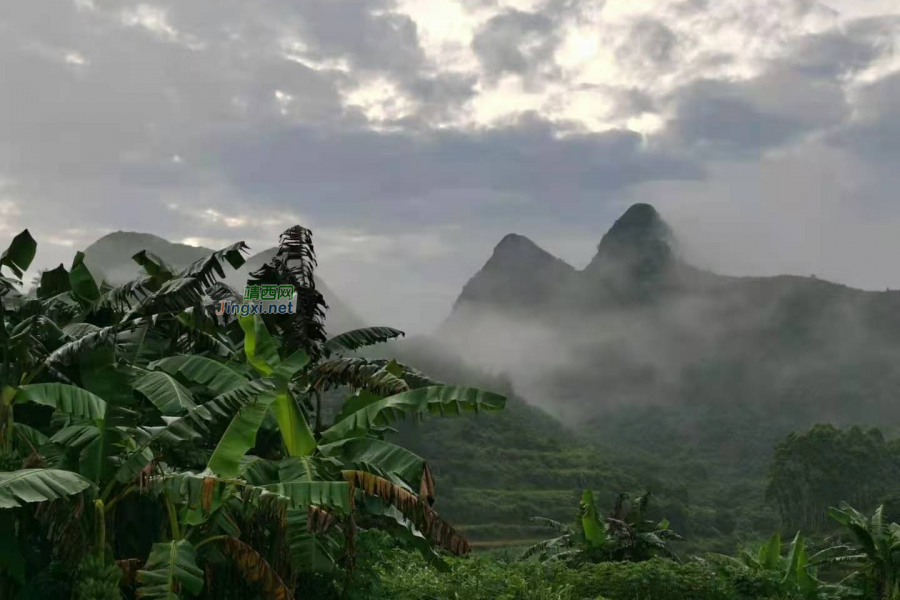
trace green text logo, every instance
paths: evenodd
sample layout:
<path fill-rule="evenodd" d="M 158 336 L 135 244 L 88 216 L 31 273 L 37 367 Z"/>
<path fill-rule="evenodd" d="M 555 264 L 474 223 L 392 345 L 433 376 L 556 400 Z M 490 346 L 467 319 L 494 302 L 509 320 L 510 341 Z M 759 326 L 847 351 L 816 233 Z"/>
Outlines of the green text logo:
<path fill-rule="evenodd" d="M 260 300 L 262 301 L 269 300 L 292 299 L 294 292 L 294 288 L 290 285 L 254 285 L 252 286 L 245 286 L 243 300 Z"/>

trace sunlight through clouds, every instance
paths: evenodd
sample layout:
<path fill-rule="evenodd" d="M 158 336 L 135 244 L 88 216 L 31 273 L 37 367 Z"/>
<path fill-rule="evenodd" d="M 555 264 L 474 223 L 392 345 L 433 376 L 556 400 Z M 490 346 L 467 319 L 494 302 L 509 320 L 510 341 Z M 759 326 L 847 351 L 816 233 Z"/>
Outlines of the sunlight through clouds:
<path fill-rule="evenodd" d="M 780 0 L 703 3 L 666 0 L 609 0 L 600 8 L 593 6 L 574 15 L 558 15 L 554 17 L 560 40 L 553 59 L 566 75 L 526 86 L 521 78 L 511 74 L 489 85 L 480 83 L 472 100 L 469 124 L 480 127 L 493 125 L 523 111 L 538 110 L 556 120 L 575 120 L 590 130 L 601 131 L 617 127 L 638 127 L 643 134 L 660 129 L 663 116 L 649 112 L 614 117 L 599 93 L 583 87 L 611 86 L 642 89 L 656 94 L 667 93 L 693 79 L 716 77 L 747 79 L 759 74 L 767 62 L 781 55 L 788 44 L 799 36 L 818 33 L 835 26 L 839 17 L 826 9 L 808 8 Z M 421 32 L 421 42 L 425 53 L 445 70 L 477 64 L 477 58 L 471 50 L 472 42 L 488 21 L 511 9 L 520 14 L 537 14 L 546 5 L 542 2 L 485 4 L 407 0 L 399 4 L 400 11 L 412 16 Z M 652 60 L 669 64 L 637 63 L 645 52 L 657 53 Z M 638 36 L 669 36 L 665 38 L 643 40 Z M 659 47 L 641 45 L 665 43 Z"/>
<path fill-rule="evenodd" d="M 395 83 L 386 78 L 375 78 L 363 83 L 344 96 L 345 106 L 358 109 L 377 127 L 380 123 L 400 120 L 412 114 L 413 109 L 412 103 L 402 92 Z"/>
<path fill-rule="evenodd" d="M 122 22 L 128 27 L 142 27 L 160 40 L 182 44 L 193 50 L 199 50 L 203 48 L 204 44 L 175 29 L 169 21 L 167 11 L 162 8 L 146 4 L 138 4 L 136 7 L 122 10 L 121 15 Z"/>
<path fill-rule="evenodd" d="M 169 41 L 175 41 L 181 36 L 168 22 L 166 11 L 146 4 L 140 4 L 132 9 L 127 9 L 122 12 L 122 18 L 124 23 L 129 26 L 141 26 L 156 35 Z"/>

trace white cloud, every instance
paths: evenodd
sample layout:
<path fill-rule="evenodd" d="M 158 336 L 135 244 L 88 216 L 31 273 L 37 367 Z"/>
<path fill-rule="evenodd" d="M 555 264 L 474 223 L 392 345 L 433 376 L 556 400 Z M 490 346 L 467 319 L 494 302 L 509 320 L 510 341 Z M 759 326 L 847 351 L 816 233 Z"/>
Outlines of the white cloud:
<path fill-rule="evenodd" d="M 52 244 L 69 248 L 73 248 L 76 244 L 76 240 L 68 238 L 64 238 L 52 236 L 48 237 L 45 237 L 42 241 L 46 243 Z"/>
<path fill-rule="evenodd" d="M 167 40 L 174 41 L 179 37 L 179 33 L 169 24 L 166 11 L 160 8 L 144 4 L 140 4 L 132 9 L 125 9 L 122 13 L 122 19 L 125 24 L 129 26 L 140 26 L 155 34 Z"/>
<path fill-rule="evenodd" d="M 17 216 L 21 214 L 21 212 L 18 205 L 15 201 L 6 199 L 0 199 L 0 216 L 7 217 L 13 217 Z"/>
<path fill-rule="evenodd" d="M 144 4 L 139 4 L 133 8 L 124 9 L 121 13 L 122 22 L 128 27 L 141 27 L 160 40 L 170 42 L 180 43 L 194 50 L 202 49 L 204 44 L 196 40 L 191 36 L 177 30 L 171 24 L 168 17 L 168 11 L 161 7 Z"/>
<path fill-rule="evenodd" d="M 406 97 L 397 84 L 384 77 L 379 77 L 363 82 L 357 87 L 344 95 L 345 106 L 352 109 L 359 109 L 374 125 L 388 121 L 397 121 L 412 115 L 412 101 Z"/>
<path fill-rule="evenodd" d="M 193 237 L 188 237 L 180 240 L 178 242 L 189 246 L 211 248 L 211 249 L 222 248 L 234 243 L 234 240 L 227 240 L 223 238 Z"/>
<path fill-rule="evenodd" d="M 85 66 L 88 64 L 88 60 L 81 54 L 75 51 L 70 51 L 65 54 L 64 58 L 65 62 L 73 65 L 80 66 Z"/>

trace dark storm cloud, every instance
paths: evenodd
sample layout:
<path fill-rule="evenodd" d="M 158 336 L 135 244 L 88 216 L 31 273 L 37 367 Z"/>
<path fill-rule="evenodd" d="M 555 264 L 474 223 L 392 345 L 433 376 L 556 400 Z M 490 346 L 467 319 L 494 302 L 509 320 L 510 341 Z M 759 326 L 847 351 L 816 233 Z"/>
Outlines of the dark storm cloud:
<path fill-rule="evenodd" d="M 538 5 L 537 12 L 543 14 L 560 23 L 568 21 L 581 22 L 586 18 L 595 17 L 601 14 L 606 4 L 606 0 L 546 0 Z"/>
<path fill-rule="evenodd" d="M 436 65 L 431 64 L 425 55 L 419 37 L 418 26 L 409 16 L 393 12 L 393 2 L 361 0 L 315 0 L 298 4 L 298 9 L 301 14 L 298 30 L 300 37 L 307 41 L 313 50 L 313 57 L 321 59 L 346 58 L 356 71 L 383 73 L 394 79 L 404 91 L 421 103 L 421 118 L 438 119 L 447 117 L 472 97 L 477 78 L 470 75 L 435 73 Z"/>
<path fill-rule="evenodd" d="M 806 36 L 798 44 L 789 61 L 799 70 L 813 77 L 834 77 L 863 68 L 881 55 L 884 51 L 876 41 L 863 38 L 855 38 L 842 32 L 829 31 L 825 33 Z"/>
<path fill-rule="evenodd" d="M 895 165 L 900 156 L 900 74 L 894 69 L 871 81 L 854 86 L 849 93 L 854 107 L 854 116 L 828 135 L 828 140 L 840 148 L 854 152 L 878 164 Z M 824 59 L 831 58 L 831 64 L 839 64 L 843 72 L 863 69 L 878 59 L 897 56 L 900 51 L 900 17 L 880 17 L 859 20 L 848 26 L 845 34 L 822 50 L 822 68 L 827 69 L 829 63 Z"/>
<path fill-rule="evenodd" d="M 382 73 L 394 79 L 404 91 L 421 103 L 422 117 L 428 119 L 445 118 L 474 96 L 476 77 L 469 75 L 435 73 L 437 66 L 430 63 L 422 48 L 417 25 L 409 16 L 394 12 L 394 2 L 363 0 L 313 0 L 298 3 L 297 34 L 310 45 L 312 58 L 321 60 L 346 58 L 354 71 Z"/>
<path fill-rule="evenodd" d="M 675 4 L 674 9 L 675 13 L 681 15 L 692 15 L 706 11 L 709 7 L 710 0 L 683 0 L 680 2 Z"/>
<path fill-rule="evenodd" d="M 353 63 L 364 69 L 415 72 L 421 67 L 425 59 L 419 41 L 417 24 L 408 16 L 391 12 L 376 12 L 391 8 L 389 3 L 366 0 L 337 1 L 331 0 L 307 0 L 296 5 L 301 15 L 299 35 L 325 57 L 347 56 L 352 58 Z"/>
<path fill-rule="evenodd" d="M 498 79 L 508 75 L 519 76 L 527 89 L 539 89 L 545 82 L 560 78 L 562 71 L 556 61 L 556 53 L 560 48 L 566 26 L 573 23 L 581 23 L 590 17 L 596 18 L 602 11 L 605 4 L 604 0 L 546 0 L 539 3 L 530 11 L 506 8 L 490 18 L 475 31 L 470 45 L 482 67 L 484 80 L 489 84 L 494 84 Z M 498 3 L 484 0 L 481 6 L 492 6 Z"/>
<path fill-rule="evenodd" d="M 0 39 L 0 64 L 7 88 L 0 113 L 0 175 L 14 178 L 14 195 L 28 219 L 36 218 L 29 207 L 59 205 L 51 215 L 75 223 L 88 208 L 96 227 L 189 231 L 190 227 L 162 208 L 170 204 L 209 206 L 243 201 L 275 210 L 301 202 L 305 211 L 344 217 L 348 224 L 377 226 L 382 206 L 400 206 L 414 198 L 438 198 L 477 208 L 480 197 L 496 212 L 496 198 L 528 198 L 543 214 L 557 204 L 587 196 L 597 203 L 606 195 L 641 180 L 699 178 L 703 170 L 689 160 L 646 149 L 640 136 L 626 130 L 558 137 L 556 124 L 536 118 L 520 118 L 502 127 L 478 131 L 430 130 L 429 120 L 447 116 L 470 99 L 477 74 L 435 74 L 421 50 L 417 29 L 408 17 L 390 14 L 391 5 L 356 2 L 300 3 L 285 11 L 265 2 L 252 12 L 239 3 L 221 2 L 217 11 L 201 10 L 197 4 L 172 3 L 150 7 L 132 16 L 111 4 L 98 3 L 93 10 L 57 2 L 52 23 L 43 12 L 20 6 L 0 20 L 9 34 Z M 419 100 L 416 111 L 391 134 L 369 130 L 364 115 L 342 106 L 342 89 L 353 84 L 358 70 L 382 72 Z M 316 68 L 284 58 L 284 44 L 294 36 L 303 40 L 302 59 L 345 59 L 350 69 Z M 651 100 L 637 90 L 621 92 L 637 104 L 647 105 Z M 421 206 L 418 214 L 439 214 L 446 209 Z M 68 52 L 76 52 L 83 64 L 65 62 Z M 379 5 L 386 13 L 370 14 Z M 279 104 L 276 91 L 288 99 Z"/>

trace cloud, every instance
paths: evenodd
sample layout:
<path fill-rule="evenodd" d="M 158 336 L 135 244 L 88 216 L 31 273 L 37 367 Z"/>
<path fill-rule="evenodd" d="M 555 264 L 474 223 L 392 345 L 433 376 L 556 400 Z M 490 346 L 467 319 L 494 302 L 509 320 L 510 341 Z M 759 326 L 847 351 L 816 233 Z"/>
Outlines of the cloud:
<path fill-rule="evenodd" d="M 537 77 L 553 77 L 559 73 L 554 60 L 554 54 L 561 41 L 554 21 L 544 15 L 516 10 L 508 10 L 489 19 L 478 31 L 471 42 L 473 50 L 481 62 L 488 78 L 495 79 L 509 73 L 521 76 L 528 80 Z"/>
<path fill-rule="evenodd" d="M 254 195 L 265 192 L 272 198 L 296 197 L 299 181 L 307 201 L 332 204 L 339 211 L 365 197 L 379 207 L 407 204 L 411 199 L 443 190 L 480 190 L 512 193 L 536 202 L 563 204 L 586 194 L 596 197 L 637 182 L 657 178 L 674 179 L 700 177 L 701 169 L 691 162 L 645 148 L 640 134 L 623 130 L 556 137 L 553 125 L 529 114 L 506 126 L 479 132 L 434 131 L 425 136 L 402 133 L 381 133 L 364 130 L 323 132 L 307 128 L 281 128 L 261 133 L 252 139 L 232 140 L 216 145 L 224 149 L 218 155 L 213 147 L 205 157 L 211 165 L 228 164 L 224 174 L 241 192 Z"/>
<path fill-rule="evenodd" d="M 850 111 L 842 87 L 833 80 L 818 78 L 802 71 L 779 66 L 754 79 L 738 82 L 707 80 L 695 82 L 675 93 L 672 100 L 675 108 L 666 135 L 673 137 L 669 143 L 690 145 L 707 155 L 754 154 L 792 141 L 805 134 L 822 131 L 841 123 Z"/>
<path fill-rule="evenodd" d="M 846 141 L 851 137 L 860 135 L 873 113 L 879 117 L 891 115 L 887 105 L 896 102 L 896 90 L 889 90 L 891 75 L 883 77 L 878 71 L 896 62 L 893 49 L 900 33 L 900 24 L 895 18 L 852 20 L 838 29 L 799 35 L 786 44 L 778 56 L 767 59 L 758 73 L 746 78 L 708 78 L 694 81 L 676 89 L 666 99 L 671 112 L 665 136 L 669 144 L 688 145 L 710 157 L 754 156 L 771 149 L 802 141 L 805 136 L 824 136 Z M 881 103 L 876 109 L 867 108 L 872 102 Z M 865 83 L 874 74 L 876 82 Z M 886 101 L 876 99 L 880 94 Z"/>
<path fill-rule="evenodd" d="M 895 165 L 900 149 L 900 72 L 898 72 L 861 87 L 856 92 L 856 117 L 842 129 L 834 133 L 832 140 L 837 144 L 854 150 L 870 159 L 886 166 Z"/>
<path fill-rule="evenodd" d="M 673 63 L 677 58 L 678 47 L 680 42 L 678 35 L 664 23 L 651 17 L 643 17 L 638 19 L 632 24 L 630 32 L 623 42 L 616 50 L 616 55 L 619 61 L 640 68 L 650 67 L 655 69 L 664 68 Z"/>
<path fill-rule="evenodd" d="M 8 3 L 0 12 L 0 71 L 5 75 L 0 104 L 0 233 L 5 236 L 27 226 L 44 242 L 37 259 L 45 266 L 71 261 L 71 251 L 112 229 L 143 230 L 175 240 L 246 240 L 258 249 L 271 245 L 281 230 L 299 221 L 321 231 L 323 267 L 337 290 L 371 305 L 358 310 L 379 321 L 428 328 L 443 318 L 457 292 L 504 234 L 519 230 L 579 261 L 628 202 L 651 199 L 668 206 L 671 215 L 688 214 L 694 195 L 711 209 L 698 212 L 692 230 L 723 226 L 729 215 L 774 218 L 773 205 L 792 215 L 821 210 L 856 223 L 894 219 L 894 172 L 900 136 L 900 15 L 894 3 L 879 4 L 894 16 L 861 9 L 859 3 L 788 0 L 610 0 L 604 3 L 572 0 L 309 0 L 297 3 L 151 0 L 126 6 L 110 0 Z M 746 255 L 761 252 L 771 269 L 811 269 L 822 243 L 813 240 L 795 251 L 800 263 L 727 235 L 716 242 Z M 885 265 L 858 279 L 849 260 L 835 260 L 834 278 L 872 283 L 892 277 Z M 823 190 L 809 182 L 840 171 L 845 185 Z M 753 195 L 755 177 L 766 177 L 770 202 Z M 820 158 L 828 170 L 797 159 L 805 153 Z M 852 226 L 853 236 L 872 236 L 876 230 Z"/>
<path fill-rule="evenodd" d="M 831 145 L 825 140 L 815 140 L 754 161 L 735 160 L 712 163 L 708 177 L 704 182 L 648 183 L 630 191 L 629 196 L 654 203 L 676 232 L 681 252 L 690 263 L 725 274 L 747 276 L 790 274 L 811 275 L 865 289 L 883 290 L 900 288 L 900 277 L 892 270 L 890 257 L 900 251 L 900 242 L 890 232 L 900 225 L 900 211 L 889 190 L 900 184 L 898 174 L 875 165 L 851 151 Z"/>

